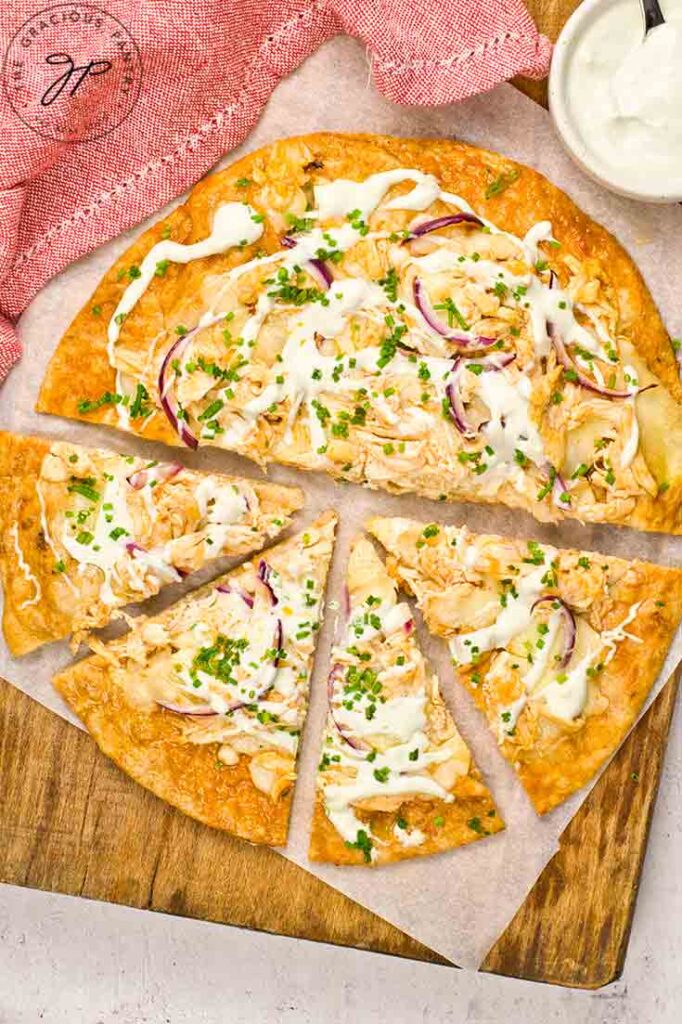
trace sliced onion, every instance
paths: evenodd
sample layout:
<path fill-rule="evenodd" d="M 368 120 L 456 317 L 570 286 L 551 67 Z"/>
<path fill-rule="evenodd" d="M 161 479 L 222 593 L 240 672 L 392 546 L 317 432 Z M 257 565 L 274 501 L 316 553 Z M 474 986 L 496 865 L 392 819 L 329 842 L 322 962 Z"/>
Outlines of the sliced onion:
<path fill-rule="evenodd" d="M 479 349 L 484 348 L 496 343 L 497 339 L 488 337 L 472 335 L 470 332 L 456 331 L 438 317 L 426 293 L 424 286 L 419 278 L 415 277 L 413 283 L 413 295 L 416 307 L 429 327 L 445 339 L 461 346 L 468 345 L 472 346 L 469 352 L 473 353 Z"/>
<path fill-rule="evenodd" d="M 275 606 L 280 602 L 270 582 L 272 570 L 270 566 L 265 561 L 261 559 L 258 568 L 258 577 L 269 593 L 272 605 Z"/>
<path fill-rule="evenodd" d="M 465 437 L 472 439 L 476 437 L 480 430 L 480 424 L 477 429 L 467 420 L 463 402 L 459 390 L 459 378 L 467 363 L 460 355 L 454 359 L 451 379 L 445 389 L 450 415 L 457 428 Z M 483 372 L 496 372 L 503 369 L 516 359 L 516 353 L 505 352 L 495 356 L 490 355 L 476 360 L 476 364 L 482 366 Z"/>
<path fill-rule="evenodd" d="M 161 405 L 171 425 L 185 445 L 193 449 L 198 448 L 198 440 L 184 421 L 178 417 L 178 404 L 171 392 L 172 379 L 169 370 L 172 361 L 181 357 L 193 335 L 199 328 L 197 327 L 181 336 L 175 341 L 166 354 L 161 365 L 158 380 L 159 397 Z"/>
<path fill-rule="evenodd" d="M 254 599 L 245 591 L 240 588 L 227 584 L 221 584 L 216 587 L 217 592 L 228 594 L 233 593 L 239 596 L 250 609 L 254 608 Z"/>
<path fill-rule="evenodd" d="M 576 635 L 577 629 L 574 614 L 567 604 L 560 597 L 553 595 L 544 595 L 536 600 L 532 606 L 532 610 L 544 603 L 550 602 L 559 605 L 561 610 L 564 624 L 563 651 L 558 667 L 565 668 L 569 663 L 575 649 Z"/>
<path fill-rule="evenodd" d="M 575 382 L 586 389 L 603 397 L 614 399 L 628 399 L 646 389 L 621 390 L 604 387 L 593 380 L 577 365 L 568 351 L 561 335 L 557 324 L 548 320 L 546 325 L 547 333 L 554 347 L 558 362 L 567 370 L 575 374 Z M 550 290 L 556 288 L 557 278 L 555 272 L 551 269 L 548 286 Z"/>
<path fill-rule="evenodd" d="M 459 431 L 465 438 L 472 439 L 476 437 L 480 429 L 475 427 L 468 421 L 459 389 L 459 371 L 452 376 L 445 389 L 446 396 L 448 400 L 448 411 L 452 420 Z M 461 366 L 459 370 L 461 373 Z"/>
<path fill-rule="evenodd" d="M 343 666 L 335 662 L 328 677 L 327 692 L 330 715 L 335 727 L 343 740 L 354 750 L 360 751 L 369 749 L 368 745 L 353 735 L 348 728 L 338 721 L 336 717 L 333 701 L 335 686 L 336 682 L 343 683 Z"/>
<path fill-rule="evenodd" d="M 449 215 L 423 222 L 410 230 L 410 234 L 405 240 L 406 242 L 432 232 L 440 230 L 449 226 L 461 223 L 470 223 L 483 228 L 483 221 L 478 217 L 471 213 L 461 212 L 454 215 Z"/>
<path fill-rule="evenodd" d="M 327 289 L 331 287 L 334 281 L 334 277 L 329 267 L 325 261 L 317 259 L 312 259 L 307 262 L 306 267 L 308 271 L 317 281 L 322 288 Z"/>
<path fill-rule="evenodd" d="M 198 705 L 182 705 L 160 701 L 156 701 L 161 707 L 173 713 L 191 716 L 213 716 L 219 714 L 211 706 L 206 704 Z"/>
<path fill-rule="evenodd" d="M 159 464 L 153 467 L 153 473 L 148 469 L 142 469 L 135 472 L 126 478 L 129 485 L 134 489 L 138 490 L 146 486 L 149 481 L 150 477 L 158 482 L 162 482 L 172 478 L 178 474 L 184 467 L 178 462 Z"/>
<path fill-rule="evenodd" d="M 313 258 L 305 262 L 306 269 L 322 288 L 326 290 L 331 287 L 334 281 L 334 277 L 330 268 L 326 262 L 317 258 Z M 281 240 L 284 247 L 289 249 L 295 247 L 297 244 L 296 240 L 290 236 L 284 236 Z"/>

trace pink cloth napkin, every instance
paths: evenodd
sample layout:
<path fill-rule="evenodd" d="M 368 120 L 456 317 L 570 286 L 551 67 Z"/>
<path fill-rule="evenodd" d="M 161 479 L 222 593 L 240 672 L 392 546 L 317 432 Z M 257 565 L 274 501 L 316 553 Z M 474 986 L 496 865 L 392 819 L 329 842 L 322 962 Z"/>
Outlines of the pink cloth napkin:
<path fill-rule="evenodd" d="M 277 83 L 325 41 L 342 32 L 354 35 L 367 46 L 375 85 L 395 103 L 434 105 L 463 100 L 519 73 L 538 78 L 547 74 L 551 46 L 537 31 L 521 0 L 156 0 L 98 0 L 98 6 L 77 2 L 45 5 L 45 0 L 14 0 L 0 9 L 0 56 L 4 56 L 0 114 L 0 381 L 21 353 L 15 322 L 37 291 L 66 265 L 138 222 L 192 185 L 225 153 L 245 139 Z"/>

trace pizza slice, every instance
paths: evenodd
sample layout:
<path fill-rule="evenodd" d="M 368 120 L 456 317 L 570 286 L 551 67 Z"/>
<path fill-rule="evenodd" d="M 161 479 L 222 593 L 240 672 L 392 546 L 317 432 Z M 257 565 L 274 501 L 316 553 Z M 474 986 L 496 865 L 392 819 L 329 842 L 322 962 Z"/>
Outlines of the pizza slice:
<path fill-rule="evenodd" d="M 310 849 L 310 860 L 347 864 L 379 865 L 417 856 L 433 854 L 466 844 L 504 828 L 489 792 L 442 699 L 436 675 L 431 672 L 419 648 L 409 605 L 398 600 L 397 588 L 368 539 L 356 540 L 349 559 L 345 617 L 339 642 L 334 647 L 328 685 L 329 708 L 317 776 L 317 790 Z"/>
<path fill-rule="evenodd" d="M 458 680 L 465 685 L 497 736 L 502 754 L 514 767 L 538 814 L 548 812 L 591 780 L 624 740 L 660 671 L 682 613 L 682 570 L 496 536 L 471 534 L 466 528 L 422 523 L 402 518 L 373 518 L 367 527 L 389 552 L 388 567 L 394 579 L 417 599 L 429 630 L 448 641 Z"/>
<path fill-rule="evenodd" d="M 324 587 L 332 551 L 336 517 L 329 512 L 305 530 L 201 588 L 155 617 L 136 619 L 127 635 L 108 643 L 93 642 L 96 653 L 55 676 L 54 685 L 84 723 L 101 749 L 137 782 L 195 819 L 255 843 L 279 846 L 286 841 L 300 732 L 304 724 L 315 644 L 322 616 Z"/>
<path fill-rule="evenodd" d="M 194 448 L 208 445 L 237 452 L 262 464 L 278 462 L 393 492 L 410 492 L 440 500 L 502 503 L 549 522 L 570 518 L 680 534 L 682 527 L 682 387 L 673 346 L 640 273 L 620 245 L 558 189 L 528 167 L 458 141 L 321 133 L 278 141 L 203 179 L 169 216 L 150 227 L 110 267 L 59 343 L 51 359 L 38 399 L 39 411 L 118 427 L 148 439 Z"/>
<path fill-rule="evenodd" d="M 301 490 L 224 475 L 195 472 L 176 462 L 165 463 L 50 439 L 0 433 L 0 572 L 4 588 L 3 633 L 14 656 L 27 653 L 41 644 L 73 634 L 76 643 L 88 629 L 105 625 L 122 606 L 154 596 L 167 583 L 176 582 L 217 556 L 244 554 L 257 550 L 289 524 L 291 514 L 304 504 Z"/>

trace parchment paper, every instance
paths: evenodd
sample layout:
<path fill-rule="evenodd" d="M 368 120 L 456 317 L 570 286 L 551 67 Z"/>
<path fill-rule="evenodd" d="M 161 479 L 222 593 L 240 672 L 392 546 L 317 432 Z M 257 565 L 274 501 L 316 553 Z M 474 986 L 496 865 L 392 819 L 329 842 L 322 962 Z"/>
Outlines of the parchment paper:
<path fill-rule="evenodd" d="M 524 513 L 465 505 L 440 504 L 409 497 L 393 497 L 278 467 L 270 471 L 271 479 L 303 485 L 308 504 L 295 523 L 299 527 L 328 506 L 340 511 L 341 521 L 328 594 L 332 605 L 319 641 L 309 717 L 303 741 L 290 840 L 285 855 L 460 966 L 476 968 L 508 923 L 557 847 L 560 834 L 587 794 L 586 789 L 541 821 L 536 817 L 511 768 L 502 759 L 493 736 L 463 689 L 455 685 L 445 645 L 427 635 L 420 622 L 420 637 L 426 653 L 438 669 L 446 698 L 507 822 L 507 831 L 458 851 L 375 870 L 313 866 L 306 859 L 315 769 L 325 708 L 325 681 L 335 616 L 333 604 L 343 580 L 349 541 L 370 514 L 410 515 L 468 525 L 475 530 L 497 532 L 672 564 L 682 564 L 682 540 L 607 527 L 541 526 Z M 561 150 L 547 113 L 508 85 L 457 106 L 432 109 L 397 107 L 380 97 L 370 84 L 365 56 L 358 43 L 341 37 L 328 43 L 277 89 L 254 133 L 234 157 L 284 135 L 320 130 L 359 130 L 418 136 L 456 136 L 505 153 L 539 169 L 567 191 L 588 212 L 611 228 L 637 260 L 673 334 L 679 329 L 674 295 L 682 278 L 682 212 L 679 207 L 649 207 L 611 196 L 587 179 Z M 127 246 L 137 231 L 118 238 L 55 278 L 34 301 L 19 323 L 26 353 L 0 394 L 0 423 L 5 429 L 46 434 L 152 455 L 159 448 L 112 431 L 35 414 L 33 408 L 48 357 L 71 319 L 93 290 L 101 274 Z M 54 644 L 16 662 L 0 650 L 0 675 L 64 717 L 76 721 L 50 687 L 51 673 L 71 660 L 65 644 Z M 245 460 L 217 450 L 181 453 L 189 465 L 257 476 L 259 471 Z M 192 577 L 191 587 L 170 587 L 144 610 L 157 610 L 229 564 L 224 562 Z M 656 694 L 682 656 L 682 636 L 678 633 L 664 669 L 651 694 Z"/>

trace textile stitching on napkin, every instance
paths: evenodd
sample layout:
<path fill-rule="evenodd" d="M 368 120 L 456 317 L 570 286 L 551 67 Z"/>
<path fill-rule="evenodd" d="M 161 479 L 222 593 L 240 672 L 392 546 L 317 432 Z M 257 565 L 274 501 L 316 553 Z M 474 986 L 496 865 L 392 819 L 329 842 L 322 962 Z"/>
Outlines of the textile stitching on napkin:
<path fill-rule="evenodd" d="M 374 60 L 374 65 L 384 71 L 393 72 L 400 72 L 412 70 L 422 70 L 427 67 L 450 67 L 454 64 L 460 65 L 484 55 L 486 51 L 503 46 L 509 42 L 534 42 L 531 37 L 513 32 L 504 32 L 482 43 L 476 47 L 466 50 L 447 58 L 416 59 L 401 63 L 388 60 Z"/>
<path fill-rule="evenodd" d="M 180 143 L 172 152 L 154 160 L 137 169 L 128 177 L 108 191 L 103 193 L 87 206 L 75 212 L 52 227 L 32 246 L 17 255 L 12 265 L 13 271 L 29 260 L 65 229 L 91 216 L 113 198 L 118 197 L 149 174 L 165 165 L 173 164 L 188 151 L 193 152 L 193 146 L 202 142 L 214 132 L 224 127 L 226 122 L 245 106 L 250 96 L 250 91 L 253 86 L 253 75 L 256 70 L 262 70 L 261 61 L 268 56 L 268 52 L 280 36 L 291 30 L 294 26 L 326 6 L 326 0 L 317 0 L 305 12 L 301 12 L 284 24 L 274 33 L 266 38 L 251 64 L 245 83 L 237 99 L 213 115 Z"/>

